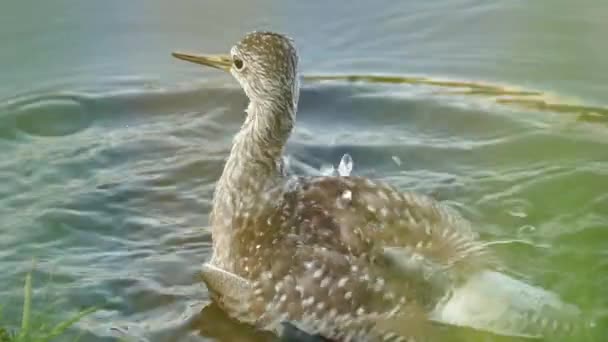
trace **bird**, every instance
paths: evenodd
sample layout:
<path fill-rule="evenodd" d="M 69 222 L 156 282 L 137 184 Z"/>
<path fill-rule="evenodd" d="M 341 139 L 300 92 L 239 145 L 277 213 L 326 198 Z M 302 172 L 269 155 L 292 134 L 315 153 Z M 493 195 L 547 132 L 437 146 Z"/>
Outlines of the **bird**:
<path fill-rule="evenodd" d="M 435 324 L 469 328 L 509 336 L 543 337 L 547 332 L 572 329 L 569 321 L 579 316 L 578 308 L 551 292 L 527 283 L 501 271 L 501 263 L 488 242 L 482 240 L 469 221 L 455 209 L 426 195 L 396 188 L 387 182 L 350 174 L 350 169 L 344 174 L 295 175 L 285 172 L 284 157 L 287 142 L 295 126 L 300 92 L 299 57 L 294 40 L 285 34 L 269 31 L 254 31 L 248 33 L 230 49 L 230 54 L 208 55 L 173 52 L 174 58 L 226 71 L 236 79 L 249 100 L 240 130 L 234 135 L 232 146 L 214 192 L 209 220 L 212 238 L 212 256 L 202 265 L 201 276 L 213 301 L 232 318 L 280 336 L 286 327 L 331 341 L 424 341 Z"/>

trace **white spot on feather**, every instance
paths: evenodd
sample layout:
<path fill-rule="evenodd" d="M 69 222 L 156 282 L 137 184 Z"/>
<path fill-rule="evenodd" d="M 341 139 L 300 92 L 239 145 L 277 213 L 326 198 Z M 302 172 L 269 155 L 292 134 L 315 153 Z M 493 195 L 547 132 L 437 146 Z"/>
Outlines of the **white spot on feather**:
<path fill-rule="evenodd" d="M 313 278 L 317 279 L 321 277 L 323 274 L 323 269 L 320 269 L 316 270 L 313 274 Z"/>
<path fill-rule="evenodd" d="M 304 307 L 308 307 L 314 304 L 314 297 L 311 296 L 306 299 L 302 301 L 302 306 Z"/>
<path fill-rule="evenodd" d="M 331 280 L 331 278 L 330 277 L 326 277 L 321 281 L 320 286 L 322 288 L 324 288 L 328 286 Z"/>

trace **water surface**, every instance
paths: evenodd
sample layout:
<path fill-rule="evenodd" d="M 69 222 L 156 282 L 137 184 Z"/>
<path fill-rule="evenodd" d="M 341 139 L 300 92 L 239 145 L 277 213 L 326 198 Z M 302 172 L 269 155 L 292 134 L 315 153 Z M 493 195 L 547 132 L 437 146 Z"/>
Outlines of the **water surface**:
<path fill-rule="evenodd" d="M 608 334 L 608 293 L 608 123 L 608 46 L 603 43 L 608 29 L 608 2 L 555 0 L 529 1 L 356 1 L 347 3 L 311 1 L 117 1 L 89 2 L 62 0 L 51 2 L 20 1 L 6 3 L 0 15 L 0 151 L 0 303 L 6 303 L 4 317 L 18 317 L 22 280 L 36 257 L 36 298 L 58 298 L 56 318 L 65 318 L 84 307 L 99 305 L 102 309 L 77 325 L 88 341 L 112 341 L 124 335 L 148 341 L 267 340 L 265 336 L 228 320 L 216 307 L 206 307 L 208 295 L 196 276 L 200 266 L 209 256 L 211 238 L 206 227 L 212 192 L 234 135 L 243 119 L 246 99 L 230 76 L 171 59 L 171 50 L 224 52 L 248 30 L 271 29 L 291 34 L 300 49 L 304 80 L 297 127 L 287 151 L 297 167 L 318 169 L 328 163 L 337 163 L 345 152 L 354 156 L 354 173 L 387 180 L 398 187 L 428 193 L 457 207 L 487 240 L 520 241 L 495 246 L 510 270 L 580 306 L 593 322 L 571 341 L 597 341 Z M 452 337 L 456 340 L 515 341 L 463 331 Z"/>

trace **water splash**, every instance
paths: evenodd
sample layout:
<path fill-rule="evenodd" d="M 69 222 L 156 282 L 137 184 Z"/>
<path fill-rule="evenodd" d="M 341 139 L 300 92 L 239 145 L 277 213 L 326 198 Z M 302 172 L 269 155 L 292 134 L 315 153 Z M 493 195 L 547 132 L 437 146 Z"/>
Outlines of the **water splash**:
<path fill-rule="evenodd" d="M 500 335 L 536 338 L 555 336 L 564 336 L 572 334 L 582 318 L 582 313 L 576 306 L 563 302 L 556 294 L 535 286 L 520 281 L 498 272 L 488 271 L 483 271 L 469 278 L 466 283 L 453 290 L 449 297 L 435 309 L 431 318 L 439 322 L 462 326 L 468 326 L 477 329 L 491 331 Z"/>
<path fill-rule="evenodd" d="M 320 169 L 320 175 L 325 176 L 350 176 L 353 168 L 353 160 L 349 153 L 345 153 L 342 157 L 337 168 L 336 168 L 331 164 L 323 164 Z"/>
<path fill-rule="evenodd" d="M 348 154 L 344 154 L 341 160 L 337 170 L 339 175 L 342 176 L 350 176 L 351 173 L 353 168 L 353 161 L 352 157 Z"/>

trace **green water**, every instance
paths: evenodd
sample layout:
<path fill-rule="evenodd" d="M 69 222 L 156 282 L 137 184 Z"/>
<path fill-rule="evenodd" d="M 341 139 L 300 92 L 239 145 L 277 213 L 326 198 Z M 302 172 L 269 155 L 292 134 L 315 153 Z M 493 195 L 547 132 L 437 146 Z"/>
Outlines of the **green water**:
<path fill-rule="evenodd" d="M 358 1 L 346 2 L 296 1 L 55 1 L 5 1 L 0 13 L 0 303 L 5 304 L 4 317 L 17 324 L 23 277 L 36 257 L 36 297 L 43 305 L 47 296 L 57 300 L 55 318 L 66 318 L 83 307 L 98 305 L 103 309 L 76 325 L 88 341 L 112 341 L 124 335 L 150 341 L 264 340 L 260 335 L 227 319 L 217 308 L 207 307 L 208 295 L 196 277 L 200 266 L 209 256 L 211 239 L 206 227 L 212 192 L 233 138 L 242 120 L 246 99 L 230 76 L 171 59 L 171 50 L 224 52 L 248 30 L 269 29 L 290 33 L 300 48 L 303 84 L 297 128 L 287 152 L 301 166 L 318 168 L 350 152 L 355 162 L 354 173 L 388 180 L 398 187 L 432 194 L 458 208 L 487 240 L 519 241 L 495 246 L 507 267 L 528 281 L 555 292 L 584 311 L 590 322 L 572 341 L 603 341 L 608 334 L 608 106 L 608 85 L 608 2 L 599 0 L 479 1 Z M 515 341 L 463 331 L 456 340 Z"/>

